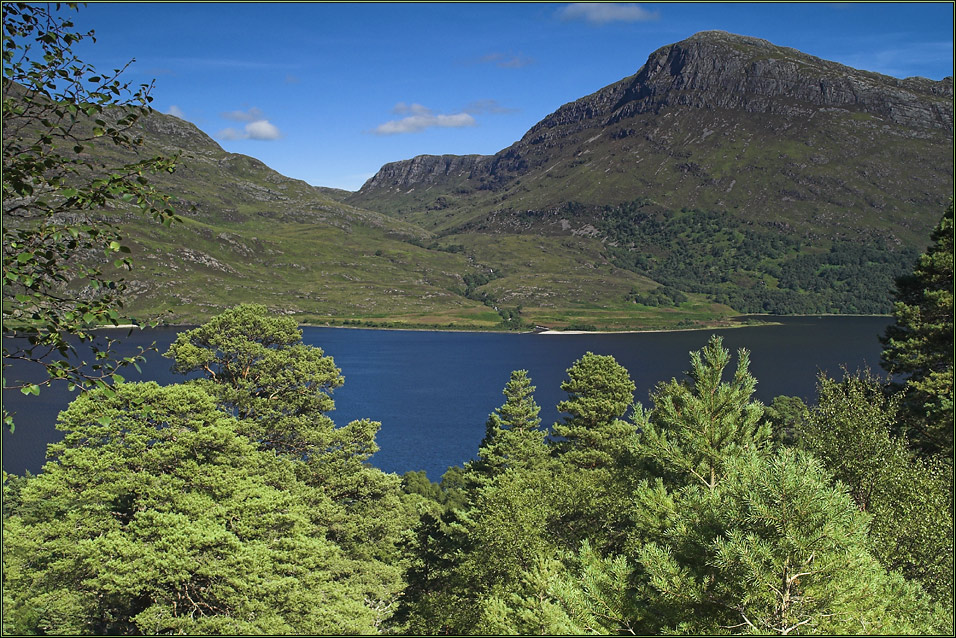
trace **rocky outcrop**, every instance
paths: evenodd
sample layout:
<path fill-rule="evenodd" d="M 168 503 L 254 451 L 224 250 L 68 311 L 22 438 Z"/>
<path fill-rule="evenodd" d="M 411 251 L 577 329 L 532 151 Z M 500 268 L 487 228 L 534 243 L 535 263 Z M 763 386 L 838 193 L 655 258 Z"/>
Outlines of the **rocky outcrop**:
<path fill-rule="evenodd" d="M 386 164 L 371 178 L 363 185 L 362 190 L 378 190 L 383 189 L 387 191 L 404 190 L 418 186 L 444 182 L 448 177 L 472 178 L 477 168 L 483 168 L 494 158 L 490 156 L 474 155 L 459 156 L 455 155 L 421 155 L 408 160 L 399 161 Z"/>

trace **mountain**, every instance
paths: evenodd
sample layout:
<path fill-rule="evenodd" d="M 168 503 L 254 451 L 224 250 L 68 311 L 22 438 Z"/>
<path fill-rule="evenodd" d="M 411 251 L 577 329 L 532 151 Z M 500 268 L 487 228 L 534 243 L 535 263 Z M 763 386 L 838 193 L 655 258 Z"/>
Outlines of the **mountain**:
<path fill-rule="evenodd" d="M 167 227 L 146 220 L 138 213 L 121 207 L 104 213 L 120 229 L 132 249 L 133 271 L 118 273 L 128 284 L 126 311 L 135 317 L 155 317 L 178 323 L 195 323 L 241 302 L 258 302 L 306 322 L 331 323 L 377 320 L 386 317 L 398 322 L 451 323 L 485 319 L 492 326 L 501 318 L 479 301 L 463 297 L 464 277 L 481 271 L 463 255 L 424 248 L 431 234 L 417 226 L 340 202 L 346 191 L 317 187 L 283 176 L 253 157 L 227 152 L 191 123 L 155 111 L 136 124 L 144 145 L 136 156 L 104 142 L 89 148 L 84 155 L 89 164 L 115 165 L 144 156 L 179 156 L 176 172 L 150 175 L 151 183 L 173 196 L 179 221 Z"/>
<path fill-rule="evenodd" d="M 154 112 L 137 124 L 145 142 L 139 156 L 178 155 L 178 170 L 149 178 L 174 197 L 180 220 L 167 229 L 122 206 L 103 212 L 127 237 L 135 267 L 126 278 L 129 314 L 195 323 L 238 303 L 254 301 L 309 323 L 490 329 L 540 325 L 569 328 L 641 329 L 713 326 L 741 313 L 887 313 L 893 279 L 909 270 L 953 193 L 953 80 L 896 79 L 832 63 L 758 39 L 707 31 L 655 52 L 636 74 L 558 109 L 497 155 L 423 156 L 386 165 L 356 193 L 318 187 L 280 175 L 255 158 L 227 152 L 191 123 Z M 112 166 L 137 158 L 105 143 L 83 150 L 86 164 Z"/>
<path fill-rule="evenodd" d="M 744 220 L 785 222 L 799 229 L 843 234 L 865 226 L 887 226 L 905 242 L 922 241 L 953 191 L 953 78 L 936 81 L 919 78 L 901 80 L 844 66 L 757 39 L 711 30 L 653 52 L 638 73 L 564 106 L 535 125 L 518 142 L 492 156 L 422 156 L 386 165 L 347 202 L 393 215 L 444 232 L 470 223 L 529 210 L 546 211 L 570 201 L 603 207 L 647 197 L 666 209 L 692 208 L 727 211 Z"/>
<path fill-rule="evenodd" d="M 469 249 L 482 261 L 494 261 L 475 235 L 496 235 L 495 246 L 516 237 L 588 237 L 602 242 L 609 263 L 645 275 L 667 287 L 700 294 L 744 312 L 888 312 L 893 278 L 909 269 L 953 193 L 953 80 L 897 79 L 827 61 L 755 38 L 708 30 L 653 52 L 638 73 L 563 106 L 531 128 L 518 142 L 492 156 L 422 156 L 386 165 L 346 202 L 415 223 Z M 524 303 L 534 305 L 542 296 L 523 295 Z"/>

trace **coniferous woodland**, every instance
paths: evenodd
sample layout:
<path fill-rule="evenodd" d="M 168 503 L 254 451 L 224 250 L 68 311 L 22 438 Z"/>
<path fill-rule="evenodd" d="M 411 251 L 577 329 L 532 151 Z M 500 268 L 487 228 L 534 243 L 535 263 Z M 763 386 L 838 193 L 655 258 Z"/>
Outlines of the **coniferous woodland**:
<path fill-rule="evenodd" d="M 4 329 L 30 338 L 30 350 L 4 350 L 4 365 L 19 358 L 47 361 L 49 377 L 85 389 L 57 421 L 65 439 L 49 447 L 48 462 L 38 476 L 4 476 L 3 631 L 12 634 L 736 634 L 952 634 L 953 628 L 953 206 L 948 208 L 911 274 L 898 281 L 893 324 L 884 337 L 883 364 L 895 383 L 871 371 L 848 371 L 840 378 L 819 377 L 816 402 L 778 396 L 768 407 L 755 400 L 747 350 L 730 353 L 715 336 L 690 355 L 686 375 L 651 388 L 649 405 L 634 402 L 635 384 L 614 358 L 586 353 L 566 371 L 560 423 L 542 424 L 532 379 L 521 369 L 503 381 L 503 404 L 490 415 L 476 458 L 432 483 L 423 473 L 387 474 L 369 465 L 380 423 L 366 419 L 338 425 L 328 416 L 342 373 L 321 349 L 306 345 L 293 318 L 272 316 L 264 306 L 240 305 L 179 336 L 164 355 L 184 378 L 171 386 L 124 381 L 106 354 L 95 371 L 56 363 L 70 348 L 50 335 L 87 336 L 88 325 L 110 319 L 123 290 L 69 256 L 123 252 L 117 238 L 95 222 L 95 207 L 129 195 L 145 212 L 166 220 L 171 214 L 142 189 L 141 172 L 168 166 L 139 164 L 105 178 L 85 173 L 51 151 L 55 135 L 70 137 L 71 104 L 96 113 L 121 86 L 109 84 L 103 93 L 69 101 L 4 102 L 4 120 L 41 110 L 54 131 L 29 148 L 4 149 L 4 218 L 19 216 L 4 232 Z M 30 32 L 44 16 L 38 7 L 4 5 L 5 45 Z M 68 23 L 47 38 L 60 55 L 54 69 L 70 70 Z M 4 64 L 42 89 L 45 79 L 17 66 L 16 47 L 4 47 Z M 68 299 L 77 276 L 108 292 Z M 123 143 L 122 122 L 111 119 L 100 133 Z M 39 394 L 41 383 L 20 390 Z"/>

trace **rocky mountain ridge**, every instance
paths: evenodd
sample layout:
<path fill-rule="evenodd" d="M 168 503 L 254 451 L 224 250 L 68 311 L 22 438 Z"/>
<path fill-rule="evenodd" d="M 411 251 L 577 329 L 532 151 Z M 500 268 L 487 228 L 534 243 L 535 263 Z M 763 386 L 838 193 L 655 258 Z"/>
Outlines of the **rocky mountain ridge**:
<path fill-rule="evenodd" d="M 387 164 L 346 202 L 406 218 L 435 229 L 451 228 L 483 214 L 522 209 L 542 210 L 572 200 L 593 204 L 618 203 L 637 196 L 649 196 L 670 207 L 736 208 L 746 216 L 773 202 L 783 202 L 793 223 L 826 212 L 895 209 L 894 218 L 910 214 L 910 201 L 938 204 L 952 191 L 953 81 L 918 78 L 898 79 L 841 65 L 754 38 L 709 30 L 655 51 L 636 74 L 563 106 L 531 128 L 518 142 L 492 156 L 422 156 Z M 917 161 L 927 172 L 888 186 L 900 161 Z M 763 174 L 746 195 L 725 197 L 749 171 Z M 547 181 L 562 178 L 572 189 Z M 438 217 L 428 211 L 460 211 Z M 780 162 L 760 157 L 762 148 Z M 825 174 L 815 168 L 829 164 Z"/>

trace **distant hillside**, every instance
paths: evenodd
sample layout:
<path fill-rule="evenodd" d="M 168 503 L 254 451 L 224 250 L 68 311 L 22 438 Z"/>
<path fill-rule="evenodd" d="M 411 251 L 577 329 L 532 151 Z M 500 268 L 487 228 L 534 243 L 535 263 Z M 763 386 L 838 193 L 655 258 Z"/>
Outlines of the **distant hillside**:
<path fill-rule="evenodd" d="M 740 313 L 887 313 L 893 278 L 909 270 L 953 193 L 953 80 L 897 79 L 853 69 L 755 39 L 708 31 L 653 53 L 638 73 L 556 110 L 510 147 L 493 156 L 422 156 L 386 165 L 356 193 L 314 186 L 282 176 L 252 157 L 226 152 L 193 124 L 155 112 L 139 123 L 147 155 L 178 155 L 178 170 L 151 179 L 176 198 L 181 221 L 168 229 L 121 208 L 104 212 L 122 227 L 132 246 L 135 269 L 127 274 L 130 314 L 196 322 L 240 302 L 255 301 L 309 323 L 527 329 L 534 325 L 574 328 L 637 329 L 712 326 Z M 131 160 L 112 146 L 95 145 L 84 151 L 87 163 L 109 165 Z"/>
<path fill-rule="evenodd" d="M 197 322 L 241 301 L 256 301 L 306 321 L 337 322 L 386 317 L 453 322 L 488 316 L 489 325 L 501 320 L 491 309 L 460 294 L 465 288 L 463 276 L 480 271 L 462 255 L 423 248 L 431 233 L 413 225 L 337 201 L 345 191 L 312 187 L 305 182 L 284 177 L 254 158 L 227 152 L 191 123 L 154 112 L 137 124 L 145 142 L 142 155 L 178 155 L 179 163 L 175 173 L 152 175 L 151 182 L 174 196 L 176 212 L 183 220 L 168 228 L 119 209 L 107 214 L 120 225 L 133 250 L 134 270 L 122 274 L 129 286 L 128 312 L 136 316 L 161 317 L 172 322 Z M 90 164 L 114 164 L 132 159 L 113 146 L 102 144 L 90 147 L 85 157 Z"/>
<path fill-rule="evenodd" d="M 500 283 L 502 270 L 532 273 L 548 282 L 559 272 L 561 281 L 551 283 L 570 295 L 553 299 L 543 308 L 551 325 L 583 324 L 577 308 L 603 308 L 598 326 L 632 327 L 636 318 L 649 327 L 661 327 L 681 320 L 713 322 L 729 315 L 731 309 L 700 302 L 691 304 L 686 315 L 676 319 L 654 311 L 634 313 L 625 296 L 633 289 L 651 289 L 657 284 L 638 273 L 616 267 L 606 259 L 599 241 L 567 248 L 548 243 L 547 260 L 529 260 L 503 249 L 489 264 L 464 251 L 462 245 L 440 245 L 430 230 L 341 202 L 347 191 L 318 187 L 280 175 L 255 158 L 227 152 L 188 121 L 154 112 L 136 124 L 145 143 L 136 156 L 166 155 L 180 158 L 175 173 L 151 175 L 150 181 L 173 196 L 180 221 L 167 228 L 121 206 L 102 213 L 121 229 L 132 250 L 134 270 L 114 273 L 127 281 L 126 313 L 137 318 L 157 318 L 176 323 L 196 323 L 238 303 L 254 301 L 312 324 L 502 329 L 527 328 L 542 315 L 531 310 L 523 316 L 516 302 L 480 289 L 490 282 Z M 130 152 L 102 142 L 88 145 L 82 156 L 88 165 L 114 166 L 136 159 Z"/>
<path fill-rule="evenodd" d="M 493 156 L 424 156 L 387 164 L 347 201 L 445 232 L 495 213 L 545 211 L 572 201 L 593 206 L 615 205 L 647 197 L 665 209 L 691 208 L 726 211 L 741 219 L 758 223 L 773 221 L 829 235 L 852 233 L 861 227 L 885 229 L 905 243 L 922 242 L 953 192 L 953 78 L 936 82 L 921 78 L 897 79 L 840 65 L 756 39 L 711 30 L 655 51 L 636 74 L 564 106 L 531 128 L 519 141 Z"/>
<path fill-rule="evenodd" d="M 753 38 L 709 30 L 654 52 L 636 74 L 562 107 L 531 128 L 519 141 L 493 156 L 422 156 L 386 165 L 347 201 L 418 224 L 456 241 L 473 234 L 591 237 L 603 242 L 610 262 L 686 292 L 696 292 L 745 312 L 888 312 L 893 278 L 908 269 L 953 194 L 953 81 L 912 78 L 902 80 L 837 64 Z"/>

